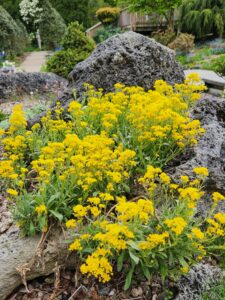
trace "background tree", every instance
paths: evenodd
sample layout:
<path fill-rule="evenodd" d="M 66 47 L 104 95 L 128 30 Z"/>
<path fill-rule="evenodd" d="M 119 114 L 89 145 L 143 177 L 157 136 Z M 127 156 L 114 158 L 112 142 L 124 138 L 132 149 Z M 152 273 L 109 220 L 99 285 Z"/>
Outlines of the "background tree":
<path fill-rule="evenodd" d="M 30 28 L 31 30 L 31 32 L 35 32 L 39 48 L 41 48 L 41 41 L 40 37 L 39 24 L 40 24 L 43 11 L 43 8 L 40 3 L 39 0 L 22 0 L 20 3 L 20 13 L 23 20 Z"/>
<path fill-rule="evenodd" d="M 15 21 L 1 5 L 0 7 L 0 51 L 5 51 L 10 55 L 21 54 L 26 46 L 27 42 L 26 30 L 25 30 L 23 26 Z"/>
<path fill-rule="evenodd" d="M 128 6 L 131 11 L 148 14 L 155 13 L 162 15 L 165 17 L 168 23 L 168 27 L 172 29 L 174 28 L 174 12 L 177 7 L 181 5 L 182 1 L 183 0 L 141 0 L 143 1 L 137 0 L 119 0 L 120 1 L 118 2 L 124 6 Z"/>
<path fill-rule="evenodd" d="M 43 12 L 41 16 L 41 20 L 39 24 L 40 35 L 44 46 L 47 49 L 53 49 L 59 47 L 62 39 L 66 32 L 67 28 L 65 23 L 63 19 L 56 9 L 52 7 L 52 6 L 48 0 L 41 0 L 43 1 L 42 5 L 43 9 Z"/>
<path fill-rule="evenodd" d="M 201 37 L 211 33 L 215 33 L 222 36 L 224 32 L 225 4 L 225 0 L 184 0 L 181 9 L 181 31 L 191 33 L 197 37 Z"/>
<path fill-rule="evenodd" d="M 22 0 L 2 0 L 1 2 L 0 0 L 2 7 L 3 5 L 3 7 L 13 18 L 14 19 L 20 19 L 21 17 L 19 10 L 19 5 L 21 1 Z"/>
<path fill-rule="evenodd" d="M 83 24 L 84 28 L 87 28 L 91 26 L 97 22 L 95 15 L 96 10 L 104 5 L 104 0 L 51 0 L 52 4 L 61 15 L 67 24 L 71 23 L 72 22 L 77 21 L 81 24 Z"/>
<path fill-rule="evenodd" d="M 58 12 L 51 5 L 48 0 L 22 0 L 20 4 L 20 12 L 23 20 L 29 28 L 31 32 L 36 33 L 36 36 L 39 48 L 41 48 L 43 42 L 44 48 L 51 49 L 59 46 L 60 42 L 66 31 L 66 26 L 64 21 Z"/>

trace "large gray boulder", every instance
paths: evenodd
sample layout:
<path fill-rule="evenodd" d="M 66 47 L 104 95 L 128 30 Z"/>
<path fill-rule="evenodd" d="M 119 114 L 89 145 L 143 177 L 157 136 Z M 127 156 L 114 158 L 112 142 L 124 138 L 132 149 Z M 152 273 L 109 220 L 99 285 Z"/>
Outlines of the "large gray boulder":
<path fill-rule="evenodd" d="M 136 85 L 144 87 L 147 90 L 152 88 L 155 80 L 162 79 L 166 81 L 170 84 L 181 83 L 184 78 L 183 68 L 175 59 L 173 51 L 166 47 L 143 35 L 132 32 L 124 32 L 126 33 L 116 35 L 108 39 L 104 42 L 98 45 L 91 55 L 84 61 L 76 65 L 76 66 L 69 76 L 71 87 L 74 87 L 78 91 L 78 95 L 83 89 L 83 84 L 88 83 L 95 86 L 95 88 L 102 88 L 107 92 L 113 90 L 114 84 L 118 82 L 123 83 L 129 86 Z"/>
<path fill-rule="evenodd" d="M 20 97 L 25 95 L 29 95 L 31 93 L 37 94 L 41 94 L 53 92 L 57 95 L 64 90 L 67 84 L 67 80 L 56 75 L 51 73 L 31 73 L 20 72 L 16 73 L 10 73 L 6 74 L 4 73 L 0 73 L 0 103 L 8 100 L 13 97 Z"/>
<path fill-rule="evenodd" d="M 219 191 L 225 195 L 225 123 L 225 99 L 217 97 L 208 94 L 204 94 L 201 99 L 197 104 L 192 113 L 192 118 L 200 120 L 202 125 L 206 131 L 193 151 L 192 155 L 185 161 L 175 168 L 175 176 L 181 175 L 192 175 L 192 169 L 196 166 L 206 166 L 209 170 L 209 177 L 206 183 L 206 188 L 208 192 L 215 191 Z"/>

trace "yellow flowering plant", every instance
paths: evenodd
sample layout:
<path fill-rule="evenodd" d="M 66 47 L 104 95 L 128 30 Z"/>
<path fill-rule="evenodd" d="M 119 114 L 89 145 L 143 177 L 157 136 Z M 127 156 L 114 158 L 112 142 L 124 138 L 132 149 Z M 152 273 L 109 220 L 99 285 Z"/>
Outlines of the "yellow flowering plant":
<path fill-rule="evenodd" d="M 109 197 L 114 197 L 122 193 L 130 193 L 130 187 L 136 176 L 144 173 L 149 162 L 155 166 L 164 166 L 188 145 L 193 146 L 204 131 L 198 120 L 191 120 L 188 114 L 188 110 L 200 96 L 199 92 L 205 89 L 197 78 L 191 76 L 181 85 L 177 85 L 173 88 L 162 80 L 156 81 L 154 89 L 146 92 L 140 87 L 127 87 L 121 84 L 115 84 L 115 92 L 104 94 L 102 90 L 95 91 L 93 87 L 87 85 L 85 103 L 71 102 L 65 119 L 66 112 L 57 104 L 54 114 L 47 112 L 46 116 L 42 118 L 40 124 L 36 124 L 29 130 L 25 129 L 27 124 L 21 105 L 15 106 L 9 121 L 10 127 L 1 138 L 1 143 L 4 148 L 3 159 L 0 163 L 0 176 L 4 183 L 4 187 L 13 189 L 19 194 L 15 198 L 17 203 L 15 211 L 15 218 L 21 224 L 25 234 L 42 231 L 49 219 L 58 219 L 60 222 L 70 217 L 71 212 L 70 207 L 76 204 L 84 204 L 89 197 L 98 197 L 100 193 L 109 194 Z M 40 205 L 46 205 L 47 213 L 40 215 L 34 210 Z M 97 216 L 100 212 L 93 208 L 92 212 Z M 108 202 L 102 210 L 107 210 Z"/>
<path fill-rule="evenodd" d="M 83 104 L 72 100 L 66 113 L 58 103 L 53 115 L 49 111 L 39 124 L 35 124 L 30 130 L 26 129 L 27 124 L 21 105 L 15 106 L 9 121 L 10 127 L 4 132 L 0 132 L 2 145 L 4 150 L 0 166 L 0 178 L 3 183 L 2 189 L 7 195 L 7 199 L 14 203 L 14 216 L 17 223 L 26 235 L 47 231 L 49 224 L 53 221 L 64 222 L 73 237 L 68 250 L 78 252 L 82 260 L 81 273 L 87 276 L 93 276 L 103 283 L 109 281 L 115 272 L 123 271 L 126 275 L 124 289 L 129 288 L 134 274 L 149 279 L 152 274 L 157 274 L 163 279 L 169 277 L 173 279 L 189 270 L 190 266 L 208 255 L 222 256 L 224 248 L 225 213 L 216 211 L 217 204 L 225 199 L 220 193 L 216 192 L 212 194 L 212 208 L 206 217 L 196 218 L 197 205 L 203 196 L 202 185 L 209 171 L 201 166 L 196 166 L 193 170 L 194 179 L 187 176 L 181 176 L 179 182 L 175 182 L 161 169 L 187 146 L 194 146 L 204 131 L 198 120 L 191 120 L 188 111 L 195 104 L 204 88 L 196 75 L 190 75 L 183 84 L 178 84 L 173 87 L 161 80 L 155 82 L 154 90 L 145 92 L 141 87 L 128 87 L 116 83 L 114 92 L 103 94 L 102 90 L 95 91 L 93 87 L 87 85 L 87 91 Z M 131 187 L 140 185 L 143 194 L 133 200 Z"/>
<path fill-rule="evenodd" d="M 105 200 L 101 197 L 88 201 L 92 205 L 75 206 L 73 210 L 75 216 L 67 222 L 67 227 L 74 235 L 74 239 L 69 247 L 69 251 L 78 251 L 83 261 L 80 270 L 82 274 L 93 276 L 103 283 L 109 281 L 115 272 L 123 272 L 126 276 L 124 288 L 128 289 L 132 281 L 132 276 L 151 278 L 152 274 L 161 276 L 162 280 L 169 277 L 172 281 L 187 272 L 192 265 L 213 253 L 223 253 L 224 243 L 221 238 L 224 234 L 225 214 L 219 213 L 215 214 L 212 220 L 208 216 L 214 214 L 215 207 L 212 203 L 212 209 L 207 217 L 196 217 L 197 205 L 204 195 L 202 191 L 203 184 L 208 174 L 208 170 L 203 167 L 195 167 L 193 173 L 198 177 L 184 184 L 182 180 L 177 184 L 172 183 L 172 179 L 160 169 L 149 165 L 144 176 L 139 179 L 145 190 L 144 196 L 129 202 L 124 196 L 117 196 L 113 203 L 117 203 L 106 213 L 101 211 L 101 206 L 105 207 Z M 100 212 L 96 215 L 91 212 L 94 207 Z M 222 200 L 222 195 L 216 196 Z M 77 224 L 71 227 L 70 223 Z"/>

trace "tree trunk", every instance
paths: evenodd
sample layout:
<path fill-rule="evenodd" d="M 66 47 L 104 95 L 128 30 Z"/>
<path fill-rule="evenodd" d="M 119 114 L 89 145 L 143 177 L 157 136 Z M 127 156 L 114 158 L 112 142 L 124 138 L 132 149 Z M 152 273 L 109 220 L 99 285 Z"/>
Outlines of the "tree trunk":
<path fill-rule="evenodd" d="M 173 9 L 171 9 L 166 16 L 166 18 L 168 22 L 168 29 L 172 31 L 174 31 L 174 16 L 175 10 Z"/>

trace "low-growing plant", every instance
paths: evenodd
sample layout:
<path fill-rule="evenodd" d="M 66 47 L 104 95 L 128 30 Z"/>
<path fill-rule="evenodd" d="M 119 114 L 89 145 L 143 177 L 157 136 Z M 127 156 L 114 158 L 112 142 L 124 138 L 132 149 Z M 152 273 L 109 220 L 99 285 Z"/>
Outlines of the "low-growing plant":
<path fill-rule="evenodd" d="M 202 188 L 209 172 L 205 167 L 195 166 L 192 177 L 182 176 L 175 182 L 161 169 L 187 146 L 194 146 L 204 131 L 199 121 L 190 119 L 188 111 L 200 97 L 199 92 L 204 90 L 197 75 L 192 74 L 181 84 L 176 84 L 172 87 L 161 80 L 155 82 L 154 90 L 146 91 L 140 87 L 128 87 L 116 83 L 114 92 L 104 94 L 102 89 L 95 91 L 93 87 L 86 85 L 87 91 L 82 104 L 72 100 L 66 113 L 58 103 L 54 113 L 50 112 L 29 130 L 26 129 L 27 123 L 21 105 L 16 105 L 9 121 L 9 129 L 0 131 L 2 145 L 4 149 L 3 158 L 0 162 L 0 175 L 3 191 L 13 204 L 13 216 L 25 235 L 30 235 L 39 232 L 46 233 L 53 222 L 65 223 L 72 236 L 69 251 L 77 251 L 81 260 L 80 272 L 87 276 L 93 276 L 103 283 L 109 281 L 115 272 L 123 272 L 125 282 L 124 289 L 129 289 L 133 277 L 150 279 L 154 275 L 158 275 L 163 281 L 167 278 L 174 279 L 187 272 L 192 265 L 208 256 L 213 255 L 218 258 L 224 255 L 225 213 L 216 211 L 218 202 L 225 200 L 224 196 L 217 192 L 212 194 L 211 209 L 206 216 L 196 216 L 197 204 L 204 195 Z M 141 192 L 135 198 L 132 190 L 135 185 Z"/>
<path fill-rule="evenodd" d="M 83 262 L 80 268 L 81 273 L 89 276 L 93 276 L 103 283 L 109 281 L 116 270 L 123 273 L 126 277 L 124 287 L 125 291 L 130 287 L 133 277 L 141 279 L 145 278 L 149 280 L 154 276 L 158 276 L 164 281 L 168 277 L 172 280 L 176 280 L 182 275 L 188 272 L 191 266 L 214 252 L 218 257 L 225 249 L 223 238 L 225 227 L 225 213 L 214 213 L 218 201 L 224 201 L 225 197 L 218 193 L 213 193 L 213 205 L 207 217 L 196 218 L 196 208 L 198 201 L 205 195 L 201 190 L 201 186 L 208 173 L 207 169 L 203 167 L 195 167 L 192 172 L 198 177 L 191 179 L 187 176 L 180 176 L 180 184 L 173 183 L 170 177 L 160 169 L 148 166 L 146 174 L 137 180 L 144 186 L 145 192 L 139 197 L 129 201 L 124 197 L 116 197 L 116 199 L 110 199 L 109 195 L 100 193 L 88 198 L 86 205 L 77 205 L 73 207 L 74 218 L 67 221 L 66 225 L 74 235 L 74 239 L 68 250 L 78 252 Z"/>
<path fill-rule="evenodd" d="M 122 33 L 123 32 L 121 28 L 112 26 L 113 25 L 107 25 L 109 26 L 105 26 L 97 31 L 94 37 L 94 39 L 97 44 L 100 43 L 113 36 L 116 34 Z"/>
<path fill-rule="evenodd" d="M 225 55 L 221 54 L 223 55 L 220 55 L 220 56 L 216 58 L 211 60 L 211 62 L 206 65 L 206 69 L 207 68 L 214 71 L 219 73 L 224 76 L 225 74 Z"/>

